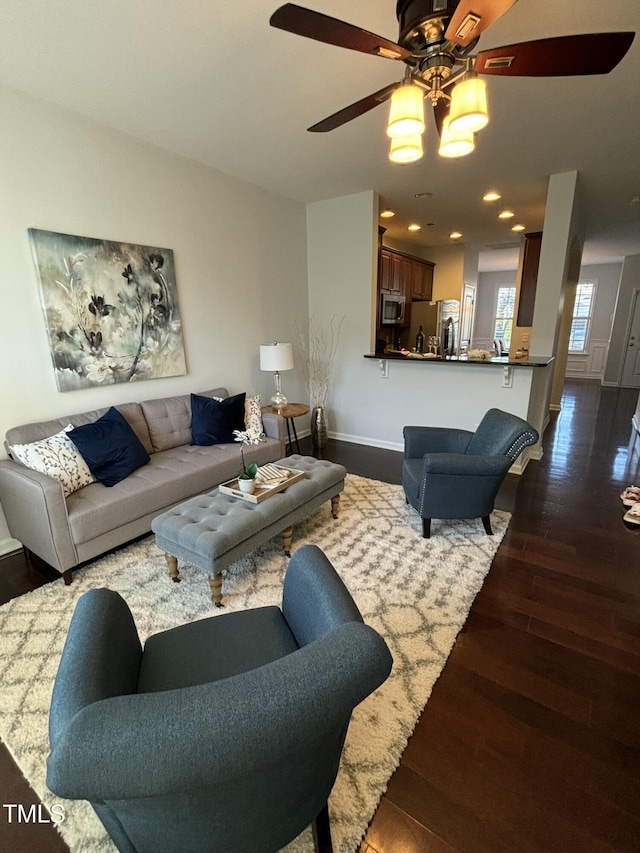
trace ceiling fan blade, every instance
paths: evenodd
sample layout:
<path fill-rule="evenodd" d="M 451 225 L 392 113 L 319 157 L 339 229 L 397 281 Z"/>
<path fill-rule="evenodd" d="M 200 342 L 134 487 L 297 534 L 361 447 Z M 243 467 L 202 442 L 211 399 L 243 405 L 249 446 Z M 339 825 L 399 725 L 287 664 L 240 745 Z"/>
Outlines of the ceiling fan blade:
<path fill-rule="evenodd" d="M 450 102 L 444 99 L 439 99 L 434 105 L 434 118 L 439 136 L 441 137 L 444 120 L 449 113 L 450 107 Z"/>
<path fill-rule="evenodd" d="M 390 98 L 393 93 L 402 83 L 398 82 L 392 84 L 377 92 L 356 102 L 308 128 L 309 132 L 326 132 L 335 129 L 367 112 Z"/>
<path fill-rule="evenodd" d="M 458 45 L 465 46 L 475 39 L 485 30 L 506 12 L 517 0 L 460 0 L 456 10 L 452 17 L 445 34 L 446 38 Z"/>
<path fill-rule="evenodd" d="M 400 60 L 411 56 L 410 52 L 394 42 L 350 24 L 303 7 L 288 3 L 275 11 L 269 20 L 271 26 L 309 38 L 330 44 L 386 58 Z"/>
<path fill-rule="evenodd" d="M 627 52 L 634 38 L 634 32 L 617 32 L 566 36 L 539 40 L 505 46 L 480 52 L 475 61 L 474 68 L 476 72 L 491 75 L 522 76 L 534 76 L 538 77 L 607 74 L 619 63 Z"/>

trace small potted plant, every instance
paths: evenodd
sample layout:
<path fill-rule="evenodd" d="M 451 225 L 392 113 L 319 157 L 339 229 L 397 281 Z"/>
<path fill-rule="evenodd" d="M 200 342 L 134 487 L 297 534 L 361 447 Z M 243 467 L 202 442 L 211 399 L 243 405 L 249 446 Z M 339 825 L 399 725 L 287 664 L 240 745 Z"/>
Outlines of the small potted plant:
<path fill-rule="evenodd" d="M 258 469 L 258 463 L 254 460 L 247 465 L 245 461 L 243 450 L 244 445 L 258 444 L 266 440 L 264 433 L 258 433 L 254 428 L 250 428 L 243 431 L 239 430 L 234 430 L 235 441 L 242 443 L 241 450 L 242 466 L 238 474 L 238 486 L 240 490 L 248 494 L 252 494 L 255 489 L 255 482 Z"/>

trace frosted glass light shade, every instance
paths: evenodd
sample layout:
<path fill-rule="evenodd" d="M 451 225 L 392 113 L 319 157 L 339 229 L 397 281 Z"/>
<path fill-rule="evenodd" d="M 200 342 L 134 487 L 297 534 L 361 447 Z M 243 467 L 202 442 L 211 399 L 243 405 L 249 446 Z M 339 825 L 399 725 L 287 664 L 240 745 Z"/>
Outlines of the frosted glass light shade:
<path fill-rule="evenodd" d="M 488 113 L 486 89 L 486 82 L 477 77 L 470 77 L 455 86 L 453 90 L 450 111 L 450 129 L 456 134 L 465 130 L 475 132 L 486 126 L 488 122 Z"/>
<path fill-rule="evenodd" d="M 442 128 L 439 151 L 439 155 L 446 158 L 459 158 L 470 154 L 475 148 L 474 135 L 472 131 L 464 130 L 458 133 L 454 133 L 451 129 L 450 124 L 450 116 L 447 116 L 444 120 Z"/>
<path fill-rule="evenodd" d="M 425 128 L 424 109 L 424 94 L 422 89 L 412 83 L 405 83 L 395 90 L 391 98 L 388 124 L 387 129 L 387 135 L 391 137 L 401 137 L 414 136 L 423 132 Z"/>
<path fill-rule="evenodd" d="M 410 137 L 392 137 L 390 146 L 389 159 L 393 162 L 402 164 L 418 161 L 423 155 L 422 136 L 418 134 Z"/>
<path fill-rule="evenodd" d="M 260 345 L 260 369 L 264 371 L 283 371 L 293 369 L 294 365 L 293 360 L 293 351 L 291 343 L 275 343 L 271 345 Z"/>

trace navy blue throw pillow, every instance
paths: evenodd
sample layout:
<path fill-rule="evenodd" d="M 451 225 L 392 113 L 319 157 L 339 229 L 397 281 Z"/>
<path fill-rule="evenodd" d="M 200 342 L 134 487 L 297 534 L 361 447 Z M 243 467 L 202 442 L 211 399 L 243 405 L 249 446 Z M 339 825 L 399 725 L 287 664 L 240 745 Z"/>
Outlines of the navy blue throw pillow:
<path fill-rule="evenodd" d="M 150 461 L 150 457 L 132 428 L 121 414 L 115 407 L 111 407 L 106 413 L 95 422 L 77 427 L 69 432 L 68 436 L 76 446 L 96 479 L 106 486 L 112 486 L 126 478 L 129 474 Z"/>
<path fill-rule="evenodd" d="M 244 415 L 245 411 L 245 393 L 241 393 L 219 401 L 212 398 L 191 394 L 192 436 L 191 444 L 203 446 L 233 442 L 235 438 L 232 431 L 245 429 Z"/>

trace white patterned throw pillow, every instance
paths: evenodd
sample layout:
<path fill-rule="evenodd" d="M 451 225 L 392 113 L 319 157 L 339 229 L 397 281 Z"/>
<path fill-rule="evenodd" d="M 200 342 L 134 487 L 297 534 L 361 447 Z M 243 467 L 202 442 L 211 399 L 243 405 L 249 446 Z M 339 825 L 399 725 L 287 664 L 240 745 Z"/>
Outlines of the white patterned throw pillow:
<path fill-rule="evenodd" d="M 263 434 L 264 431 L 261 413 L 261 395 L 254 396 L 245 398 L 245 415 L 244 417 L 246 430 L 253 430 L 257 434 Z M 213 399 L 222 403 L 223 398 L 214 396 Z"/>
<path fill-rule="evenodd" d="M 260 395 L 245 398 L 245 428 L 248 430 L 254 430 L 256 434 L 261 434 L 264 432 L 261 414 L 261 399 Z"/>
<path fill-rule="evenodd" d="M 70 425 L 62 431 L 50 437 L 32 443 L 11 445 L 10 449 L 13 457 L 29 468 L 57 479 L 62 485 L 65 497 L 85 486 L 96 481 L 82 456 L 66 433 L 74 428 Z"/>

